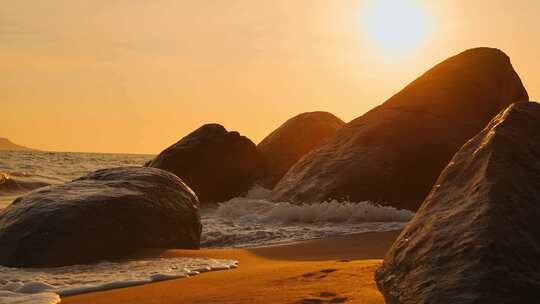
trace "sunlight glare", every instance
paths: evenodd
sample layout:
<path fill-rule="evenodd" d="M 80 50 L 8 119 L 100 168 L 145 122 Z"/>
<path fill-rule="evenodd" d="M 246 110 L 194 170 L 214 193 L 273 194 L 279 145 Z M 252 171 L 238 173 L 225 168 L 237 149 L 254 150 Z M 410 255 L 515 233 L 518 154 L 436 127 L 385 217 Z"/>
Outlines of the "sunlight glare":
<path fill-rule="evenodd" d="M 370 41 L 383 51 L 389 55 L 395 56 L 404 54 L 416 50 L 426 39 L 430 34 L 432 25 L 429 16 L 417 0 L 374 0 L 369 2 L 364 12 L 363 26 Z"/>

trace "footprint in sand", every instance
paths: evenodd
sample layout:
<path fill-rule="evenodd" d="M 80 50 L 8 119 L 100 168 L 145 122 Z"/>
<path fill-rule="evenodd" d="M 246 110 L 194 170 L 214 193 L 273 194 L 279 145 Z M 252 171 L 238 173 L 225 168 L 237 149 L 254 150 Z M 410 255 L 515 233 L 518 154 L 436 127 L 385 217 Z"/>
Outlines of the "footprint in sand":
<path fill-rule="evenodd" d="M 335 293 L 327 292 L 327 294 L 333 294 L 334 297 L 330 299 L 312 298 L 306 298 L 299 301 L 298 304 L 314 304 L 333 303 L 344 303 L 349 299 L 346 297 L 337 297 Z M 320 297 L 324 297 L 321 295 L 326 292 L 322 292 Z"/>
<path fill-rule="evenodd" d="M 306 278 L 310 278 L 313 277 L 319 279 L 325 278 L 331 273 L 337 271 L 337 269 L 330 268 L 332 269 L 323 269 L 317 272 L 311 272 L 302 274 L 302 277 Z"/>
<path fill-rule="evenodd" d="M 320 270 L 320 272 L 327 273 L 327 274 L 330 273 L 337 271 L 337 269 L 333 269 L 334 268 L 330 269 L 326 269 Z"/>
<path fill-rule="evenodd" d="M 314 298 L 305 298 L 307 299 L 303 299 L 298 302 L 300 304 L 319 304 L 323 303 L 323 301 L 322 299 Z"/>
<path fill-rule="evenodd" d="M 336 297 L 328 301 L 330 303 L 343 303 L 347 301 L 349 299 L 346 297 Z"/>

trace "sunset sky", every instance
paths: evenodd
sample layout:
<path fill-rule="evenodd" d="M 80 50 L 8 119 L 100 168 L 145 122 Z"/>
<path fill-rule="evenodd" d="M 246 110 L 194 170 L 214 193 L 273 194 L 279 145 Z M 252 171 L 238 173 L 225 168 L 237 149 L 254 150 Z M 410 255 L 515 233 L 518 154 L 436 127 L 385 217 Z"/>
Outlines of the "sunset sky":
<path fill-rule="evenodd" d="M 540 95 L 540 28 L 538 24 L 540 1 L 528 0 L 361 1 L 355 0 L 85 0 L 0 0 L 0 100 L 1 112 L 0 137 L 6 137 L 19 144 L 45 150 L 103 152 L 157 153 L 203 123 L 216 122 L 248 136 L 256 143 L 287 119 L 301 112 L 320 110 L 329 111 L 348 122 L 382 102 L 436 63 L 466 49 L 479 46 L 498 47 L 507 53 L 533 99 Z M 403 29 L 411 31 L 400 35 Z"/>

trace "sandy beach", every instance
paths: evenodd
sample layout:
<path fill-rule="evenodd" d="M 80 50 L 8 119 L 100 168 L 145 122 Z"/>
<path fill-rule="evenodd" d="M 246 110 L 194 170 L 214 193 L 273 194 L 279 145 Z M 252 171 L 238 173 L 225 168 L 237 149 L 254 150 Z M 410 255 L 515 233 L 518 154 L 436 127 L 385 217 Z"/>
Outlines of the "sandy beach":
<path fill-rule="evenodd" d="M 383 256 L 400 231 L 377 233 L 366 233 L 307 241 L 291 244 L 248 249 L 217 249 L 152 251 L 146 252 L 141 256 L 164 256 L 207 257 L 238 260 L 240 267 L 233 270 L 206 273 L 185 279 L 173 280 L 127 288 L 85 294 L 63 298 L 62 303 L 72 304 L 141 303 L 327 303 L 384 303 L 383 299 L 376 287 L 373 277 L 374 271 L 381 264 Z"/>
<path fill-rule="evenodd" d="M 295 0 L 223 1 L 186 0 L 120 1 L 22 0 L 5 2 L 0 9 L 1 72 L 0 183 L 0 304 L 330 304 L 334 303 L 387 304 L 509 304 L 540 303 L 540 104 L 540 49 L 538 20 L 540 1 Z"/>

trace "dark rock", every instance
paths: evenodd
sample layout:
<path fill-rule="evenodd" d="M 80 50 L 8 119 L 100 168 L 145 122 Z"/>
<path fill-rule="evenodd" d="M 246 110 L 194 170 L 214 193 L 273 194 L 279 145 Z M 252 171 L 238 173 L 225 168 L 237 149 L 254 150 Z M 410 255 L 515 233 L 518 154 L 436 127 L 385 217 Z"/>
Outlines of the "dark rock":
<path fill-rule="evenodd" d="M 90 263 L 105 259 L 116 259 L 145 248 L 199 248 L 201 228 L 197 196 L 177 177 L 160 169 L 137 167 L 100 170 L 68 183 L 38 190 L 17 199 L 9 206 L 0 212 L 0 265 L 22 267 L 43 267 Z"/>
<path fill-rule="evenodd" d="M 263 176 L 265 169 L 263 157 L 260 152 L 252 141 L 236 132 L 229 132 L 222 126 L 218 124 L 207 124 L 196 130 L 162 152 L 151 162 L 148 166 L 166 170 L 175 174 L 181 178 L 196 192 L 201 202 L 221 202 L 245 193 L 252 187 L 256 180 Z"/>
<path fill-rule="evenodd" d="M 369 200 L 405 209 L 416 210 L 429 191 L 437 177 L 456 151 L 469 139 L 476 134 L 500 111 L 515 101 L 528 100 L 528 95 L 507 56 L 497 49 L 478 48 L 466 51 L 437 65 L 384 103 L 346 125 L 294 165 L 275 187 L 270 197 L 274 201 L 316 202 L 332 199 L 355 201 Z"/>
<path fill-rule="evenodd" d="M 0 137 L 0 150 L 15 151 L 29 151 L 36 150 L 29 148 L 19 145 L 16 144 L 10 141 L 9 139 Z"/>
<path fill-rule="evenodd" d="M 376 273 L 376 281 L 387 302 L 393 304 L 409 303 L 498 304 L 537 303 L 540 296 L 540 131 L 540 104 L 529 102 L 515 103 L 493 119 L 483 131 L 463 146 L 441 174 L 435 185 L 414 218 L 402 232 L 389 251 L 383 265 Z"/>
<path fill-rule="evenodd" d="M 271 189 L 296 162 L 315 147 L 325 138 L 334 133 L 346 123 L 332 114 L 327 112 L 309 112 L 300 114 L 288 120 L 259 143 L 258 147 L 264 156 L 268 167 L 267 175 L 263 181 L 264 186 Z"/>

